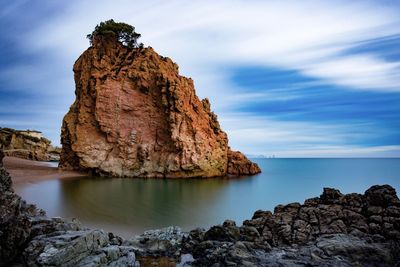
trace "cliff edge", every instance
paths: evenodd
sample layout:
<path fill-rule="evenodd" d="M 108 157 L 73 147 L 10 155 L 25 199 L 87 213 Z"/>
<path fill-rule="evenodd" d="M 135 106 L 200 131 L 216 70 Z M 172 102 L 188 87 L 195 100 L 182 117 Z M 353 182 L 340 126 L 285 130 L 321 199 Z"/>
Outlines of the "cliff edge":
<path fill-rule="evenodd" d="M 210 177 L 231 175 L 248 175 L 260 173 L 259 167 L 250 161 L 242 154 L 229 149 L 227 135 L 221 128 L 215 114 L 211 111 L 208 99 L 199 100 L 195 93 L 193 80 L 179 75 L 178 66 L 171 59 L 159 55 L 151 48 L 129 48 L 114 38 L 98 36 L 92 40 L 92 46 L 81 55 L 74 65 L 74 75 L 76 86 L 76 99 L 63 121 L 61 136 L 62 148 L 60 162 L 62 168 L 90 171 L 95 174 L 102 175 L 128 177 L 154 177 L 167 178 Z"/>

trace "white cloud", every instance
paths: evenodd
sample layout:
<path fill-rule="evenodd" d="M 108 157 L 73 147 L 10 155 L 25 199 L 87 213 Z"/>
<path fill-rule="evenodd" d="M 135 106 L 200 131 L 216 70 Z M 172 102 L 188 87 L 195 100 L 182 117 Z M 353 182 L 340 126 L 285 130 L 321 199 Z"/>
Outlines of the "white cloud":
<path fill-rule="evenodd" d="M 334 84 L 351 87 L 377 90 L 400 91 L 400 62 L 392 63 L 381 60 L 372 56 L 360 56 L 354 55 L 352 56 L 342 57 L 326 62 L 314 63 L 304 68 L 303 72 L 312 76 L 324 79 Z"/>
<path fill-rule="evenodd" d="M 400 72 L 399 64 L 387 62 L 373 54 L 353 55 L 342 56 L 341 52 L 353 47 L 363 41 L 374 38 L 378 38 L 400 33 L 398 10 L 371 2 L 365 3 L 351 3 L 340 1 L 255 1 L 202 1 L 197 2 L 175 1 L 164 2 L 156 1 L 102 1 L 75 1 L 62 16 L 38 29 L 31 34 L 33 42 L 28 42 L 30 49 L 57 49 L 70 60 L 76 58 L 88 44 L 84 37 L 99 21 L 111 18 L 132 23 L 143 36 L 143 41 L 159 50 L 162 54 L 170 56 L 178 62 L 186 75 L 197 76 L 197 68 L 210 68 L 211 73 L 216 66 L 224 64 L 254 64 L 298 70 L 304 74 L 356 89 L 383 90 L 400 90 L 400 78 L 395 74 Z"/>
<path fill-rule="evenodd" d="M 67 1 L 67 7 L 62 14 L 51 18 L 28 34 L 19 37 L 21 47 L 26 51 L 48 57 L 56 64 L 49 69 L 48 63 L 44 63 L 28 73 L 28 77 L 36 88 L 60 93 L 63 97 L 69 92 L 64 104 L 58 106 L 66 112 L 73 96 L 72 72 L 65 72 L 65 78 L 57 76 L 56 87 L 48 85 L 53 80 L 42 77 L 51 77 L 57 66 L 71 66 L 81 53 L 89 44 L 85 37 L 101 21 L 111 18 L 131 24 L 143 35 L 142 42 L 153 47 L 161 54 L 170 57 L 178 63 L 183 74 L 194 78 L 197 92 L 200 97 L 209 97 L 217 114 L 221 115 L 223 125 L 227 125 L 233 147 L 249 153 L 258 153 L 253 148 L 261 148 L 265 151 L 279 151 L 289 147 L 295 151 L 295 145 L 313 143 L 314 148 L 319 144 L 335 144 L 337 153 L 344 145 L 345 133 L 333 125 L 328 127 L 316 124 L 284 124 L 271 119 L 258 120 L 252 117 L 243 118 L 253 125 L 245 129 L 238 129 L 244 121 L 237 121 L 229 126 L 228 112 L 232 111 L 238 101 L 251 101 L 255 98 L 273 99 L 285 102 L 287 98 L 265 92 L 246 96 L 240 94 L 240 89 L 230 82 L 226 66 L 253 65 L 297 71 L 304 75 L 319 79 L 322 83 L 340 85 L 356 90 L 400 91 L 400 62 L 389 62 L 375 53 L 350 54 L 345 52 L 367 40 L 400 34 L 399 6 L 380 5 L 378 1 L 355 2 L 341 1 L 260 1 L 253 0 L 187 1 L 133 1 L 129 0 L 107 1 L 90 0 L 82 1 Z M 258 139 L 270 140 L 270 143 L 260 144 L 252 142 Z M 321 149 L 312 153 L 325 153 L 325 147 Z"/>

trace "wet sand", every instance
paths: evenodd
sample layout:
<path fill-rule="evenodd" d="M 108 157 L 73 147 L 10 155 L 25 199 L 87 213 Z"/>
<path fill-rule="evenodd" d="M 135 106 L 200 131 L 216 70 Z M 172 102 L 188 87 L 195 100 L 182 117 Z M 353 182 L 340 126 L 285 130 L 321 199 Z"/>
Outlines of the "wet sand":
<path fill-rule="evenodd" d="M 78 177 L 83 176 L 87 176 L 87 174 L 85 173 L 74 171 L 69 171 L 59 170 L 55 163 L 49 162 L 44 162 L 22 159 L 14 157 L 5 157 L 3 161 L 4 167 L 11 175 L 14 187 L 18 187 L 28 183 L 34 183 L 46 180 L 57 179 L 65 179 Z"/>

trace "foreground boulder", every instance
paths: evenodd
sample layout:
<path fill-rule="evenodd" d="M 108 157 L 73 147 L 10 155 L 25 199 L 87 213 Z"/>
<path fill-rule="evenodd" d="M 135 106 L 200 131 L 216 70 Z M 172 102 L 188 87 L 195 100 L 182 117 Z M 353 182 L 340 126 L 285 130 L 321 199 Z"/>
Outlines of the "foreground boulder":
<path fill-rule="evenodd" d="M 229 151 L 227 134 L 221 129 L 216 116 L 211 110 L 208 99 L 199 100 L 195 93 L 193 80 L 179 75 L 178 66 L 170 59 L 159 55 L 151 48 L 128 48 L 115 39 L 105 36 L 98 36 L 93 38 L 91 47 L 84 52 L 75 63 L 74 69 L 76 88 L 76 99 L 63 121 L 61 137 L 62 149 L 60 163 L 61 168 L 91 171 L 95 174 L 112 176 L 133 177 L 161 177 L 172 178 L 224 176 L 228 174 L 241 175 L 255 174 L 260 172 L 259 166 L 249 161 L 242 153 Z"/>
<path fill-rule="evenodd" d="M 11 156 L 26 159 L 42 161 L 55 161 L 59 160 L 60 149 L 52 146 L 50 141 L 43 136 L 41 132 L 33 130 L 16 130 L 9 128 L 0 128 L 0 149 L 3 149 L 5 156 Z"/>

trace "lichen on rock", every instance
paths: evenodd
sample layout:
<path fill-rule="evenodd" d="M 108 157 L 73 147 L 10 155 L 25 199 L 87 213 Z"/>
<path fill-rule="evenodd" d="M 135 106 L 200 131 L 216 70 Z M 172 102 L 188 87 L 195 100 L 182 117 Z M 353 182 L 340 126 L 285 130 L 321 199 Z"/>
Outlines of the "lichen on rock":
<path fill-rule="evenodd" d="M 224 176 L 229 173 L 246 175 L 260 172 L 258 166 L 250 161 L 242 154 L 234 160 L 229 160 L 229 156 L 236 152 L 230 152 L 227 135 L 220 127 L 216 115 L 211 111 L 209 101 L 205 99 L 200 101 L 195 93 L 193 80 L 179 75 L 178 65 L 168 58 L 159 55 L 151 48 L 129 48 L 112 38 L 98 36 L 92 39 L 92 46 L 85 51 L 74 64 L 74 69 L 76 88 L 76 99 L 63 121 L 61 137 L 62 149 L 60 163 L 62 168 L 90 171 L 95 174 L 111 176 L 132 177 L 184 178 L 189 177 L 209 177 Z"/>

